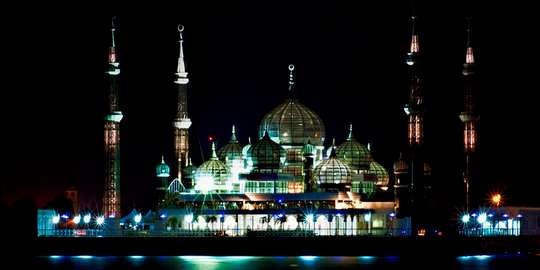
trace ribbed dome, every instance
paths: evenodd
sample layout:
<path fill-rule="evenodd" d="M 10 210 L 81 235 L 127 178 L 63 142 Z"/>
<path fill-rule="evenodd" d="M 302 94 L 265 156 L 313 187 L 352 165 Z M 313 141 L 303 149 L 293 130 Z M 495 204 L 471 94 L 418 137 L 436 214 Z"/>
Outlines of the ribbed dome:
<path fill-rule="evenodd" d="M 286 153 L 284 149 L 278 144 L 272 140 L 270 138 L 267 132 L 265 132 L 263 137 L 258 141 L 252 145 L 248 151 L 248 157 L 250 157 L 253 163 L 253 167 L 258 170 L 275 170 L 279 169 L 281 163 L 284 158 Z"/>
<path fill-rule="evenodd" d="M 351 184 L 352 180 L 352 172 L 349 166 L 344 162 L 338 159 L 335 154 L 335 149 L 331 155 L 328 159 L 324 160 L 318 165 L 315 168 L 313 173 L 315 180 L 319 185 L 324 184 Z"/>
<path fill-rule="evenodd" d="M 385 168 L 380 164 L 377 162 L 373 161 L 370 163 L 370 167 L 367 173 L 375 175 L 376 179 L 375 184 L 379 187 L 385 187 L 388 185 L 389 181 L 389 175 Z"/>
<path fill-rule="evenodd" d="M 233 125 L 232 129 L 232 133 L 231 138 L 228 144 L 224 145 L 217 153 L 218 156 L 220 160 L 224 162 L 228 161 L 239 160 L 243 160 L 243 150 L 242 146 L 238 143 L 235 132 L 235 128 Z"/>
<path fill-rule="evenodd" d="M 309 139 L 315 146 L 322 146 L 325 135 L 325 127 L 320 117 L 311 110 L 296 100 L 291 98 L 286 101 L 265 115 L 260 125 L 259 132 L 261 137 L 267 129 L 271 139 L 283 145 L 294 145 L 303 146 Z"/>
<path fill-rule="evenodd" d="M 161 162 L 156 168 L 156 173 L 157 177 L 169 177 L 170 175 L 170 167 L 165 163 L 164 158 L 163 156 Z"/>
<path fill-rule="evenodd" d="M 369 170 L 369 165 L 372 160 L 371 154 L 367 147 L 361 144 L 355 140 L 352 134 L 352 125 L 350 125 L 350 132 L 348 137 L 346 141 L 337 147 L 337 157 L 345 161 L 349 165 L 352 170 Z"/>
<path fill-rule="evenodd" d="M 403 159 L 403 156 L 401 152 L 398 160 L 394 162 L 393 166 L 394 172 L 394 174 L 398 175 L 400 174 L 404 174 L 408 172 L 408 166 L 407 162 Z"/>
<path fill-rule="evenodd" d="M 195 189 L 199 190 L 203 192 L 214 191 L 221 192 L 225 192 L 230 189 L 227 184 L 230 177 L 230 172 L 226 165 L 221 161 L 217 157 L 215 150 L 215 145 L 216 144 L 212 143 L 212 156 L 209 160 L 204 162 L 195 172 Z"/>

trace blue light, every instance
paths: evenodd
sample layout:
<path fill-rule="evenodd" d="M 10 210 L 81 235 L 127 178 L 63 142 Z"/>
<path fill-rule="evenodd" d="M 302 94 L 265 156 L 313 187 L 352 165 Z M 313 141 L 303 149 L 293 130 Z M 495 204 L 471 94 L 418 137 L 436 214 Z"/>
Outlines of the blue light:
<path fill-rule="evenodd" d="M 505 218 L 508 218 L 510 216 L 507 214 L 503 214 L 504 219 Z"/>
<path fill-rule="evenodd" d="M 519 214 L 515 217 L 520 218 L 524 217 L 523 216 L 522 214 Z"/>
<path fill-rule="evenodd" d="M 474 256 L 475 259 L 480 260 L 486 260 L 491 258 L 493 256 L 487 255 L 478 255 Z"/>
<path fill-rule="evenodd" d="M 135 255 L 133 256 L 129 256 L 130 260 L 131 259 L 137 260 L 144 259 L 144 256 Z"/>
<path fill-rule="evenodd" d="M 164 219 L 168 216 L 164 213 L 160 215 L 160 218 Z"/>
<path fill-rule="evenodd" d="M 317 257 L 317 256 L 300 256 L 300 259 L 304 261 L 312 261 L 318 258 Z"/>
<path fill-rule="evenodd" d="M 389 214 L 391 218 L 392 217 L 395 217 L 397 215 L 393 212 Z"/>
<path fill-rule="evenodd" d="M 493 214 L 491 213 L 487 215 L 489 216 L 487 217 L 493 217 Z"/>
<path fill-rule="evenodd" d="M 81 256 L 77 256 L 77 258 L 84 259 L 91 259 L 94 257 L 90 255 L 79 255 Z"/>
<path fill-rule="evenodd" d="M 68 219 L 70 217 L 66 214 L 63 214 L 61 217 L 64 219 Z"/>
<path fill-rule="evenodd" d="M 48 257 L 51 259 L 59 259 L 63 257 L 59 255 L 58 255 L 52 255 Z"/>
<path fill-rule="evenodd" d="M 474 213 L 470 215 L 473 217 L 477 217 L 477 215 L 478 214 Z"/>
<path fill-rule="evenodd" d="M 461 219 L 462 222 L 464 223 L 468 223 L 470 220 L 470 216 L 468 214 L 464 214 Z"/>
<path fill-rule="evenodd" d="M 282 199 L 278 199 L 278 203 L 282 203 Z"/>

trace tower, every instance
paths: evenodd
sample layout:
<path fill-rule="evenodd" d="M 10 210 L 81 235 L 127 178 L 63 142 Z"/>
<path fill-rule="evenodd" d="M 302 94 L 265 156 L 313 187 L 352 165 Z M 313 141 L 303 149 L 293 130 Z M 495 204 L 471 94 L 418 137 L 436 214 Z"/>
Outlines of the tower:
<path fill-rule="evenodd" d="M 423 210 L 426 205 L 425 183 L 424 182 L 425 178 L 423 173 L 424 167 L 422 152 L 422 148 L 424 141 L 424 99 L 422 85 L 422 78 L 418 64 L 418 58 L 420 51 L 419 35 L 416 31 L 416 16 L 411 16 L 411 36 L 409 50 L 406 56 L 406 63 L 408 67 L 409 79 L 409 101 L 404 107 L 404 111 L 407 117 L 407 133 L 409 152 L 409 164 L 408 183 L 402 183 L 400 185 L 407 184 L 410 191 L 409 208 L 402 205 L 403 209 L 411 209 L 411 227 L 413 234 L 417 234 L 418 226 L 423 220 Z"/>
<path fill-rule="evenodd" d="M 169 184 L 170 169 L 168 165 L 166 164 L 163 155 L 162 158 L 161 163 L 156 166 L 156 177 L 158 178 L 158 182 L 155 186 L 155 199 L 154 201 L 158 202 L 158 207 L 160 202 L 164 202 L 167 191 Z"/>
<path fill-rule="evenodd" d="M 475 64 L 473 49 L 471 43 L 471 25 L 469 20 L 467 28 L 467 38 L 465 56 L 465 61 L 462 72 L 464 83 L 464 104 L 463 111 L 459 114 L 460 119 L 463 123 L 463 140 L 465 159 L 465 166 L 463 174 L 463 180 L 465 195 L 465 210 L 469 212 L 470 201 L 471 156 L 476 152 L 477 134 L 477 123 L 479 119 L 478 115 L 475 112 L 473 96 L 473 79 Z"/>
<path fill-rule="evenodd" d="M 174 170 L 178 179 L 183 182 L 184 186 L 191 188 L 188 183 L 184 183 L 185 181 L 182 177 L 182 171 L 187 166 L 189 150 L 189 129 L 192 123 L 188 116 L 187 103 L 187 85 L 189 81 L 184 60 L 183 45 L 183 38 L 182 33 L 184 29 L 183 25 L 178 25 L 179 37 L 179 53 L 176 73 L 174 82 L 177 88 L 177 97 L 176 101 L 177 107 L 175 117 L 173 121 L 174 131 L 174 149 L 175 159 Z"/>
<path fill-rule="evenodd" d="M 105 182 L 103 200 L 103 214 L 108 217 L 120 217 L 120 140 L 120 123 L 123 116 L 118 104 L 118 77 L 120 70 L 116 52 L 115 35 L 115 26 L 113 17 L 111 28 L 111 45 L 109 49 L 108 60 L 108 69 L 106 73 L 109 81 L 108 100 L 108 104 L 107 113 L 105 117 L 104 140 L 105 138 Z"/>

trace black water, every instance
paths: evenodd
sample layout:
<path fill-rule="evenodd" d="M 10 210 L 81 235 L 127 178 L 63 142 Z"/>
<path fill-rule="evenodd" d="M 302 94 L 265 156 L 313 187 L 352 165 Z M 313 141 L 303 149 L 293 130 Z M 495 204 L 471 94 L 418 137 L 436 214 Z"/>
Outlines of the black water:
<path fill-rule="evenodd" d="M 415 258 L 391 256 L 382 257 L 372 256 L 344 257 L 331 257 L 309 256 L 287 257 L 219 256 L 92 256 L 50 256 L 34 257 L 31 262 L 33 269 L 79 269 L 83 270 L 88 269 L 96 270 L 105 269 L 200 269 L 208 270 L 227 269 L 365 269 L 369 270 L 380 269 L 416 269 L 420 268 L 439 269 L 483 269 L 496 270 L 509 269 L 513 270 L 524 269 L 540 269 L 540 254 L 531 254 L 525 255 L 516 254 L 512 255 L 494 255 L 468 256 L 433 258 L 419 256 Z"/>

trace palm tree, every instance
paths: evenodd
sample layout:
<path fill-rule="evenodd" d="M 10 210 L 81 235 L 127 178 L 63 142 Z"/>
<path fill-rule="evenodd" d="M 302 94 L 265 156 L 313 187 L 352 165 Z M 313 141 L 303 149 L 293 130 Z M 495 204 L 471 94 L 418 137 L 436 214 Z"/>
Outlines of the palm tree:
<path fill-rule="evenodd" d="M 211 228 L 215 227 L 213 226 L 216 221 L 217 223 L 217 216 L 213 215 L 214 216 L 210 216 L 207 218 L 207 222 L 210 223 L 211 223 Z"/>

